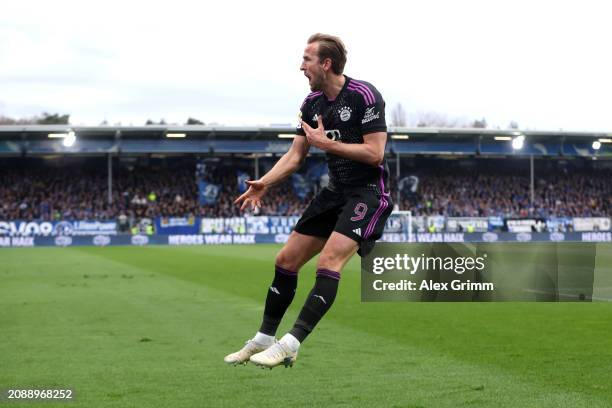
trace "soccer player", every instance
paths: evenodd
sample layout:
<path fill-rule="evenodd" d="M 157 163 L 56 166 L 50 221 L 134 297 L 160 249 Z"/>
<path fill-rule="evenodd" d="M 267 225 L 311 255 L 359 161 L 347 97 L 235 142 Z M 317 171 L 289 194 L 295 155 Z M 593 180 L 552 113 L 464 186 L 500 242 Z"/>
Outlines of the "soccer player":
<path fill-rule="evenodd" d="M 346 58 L 345 46 L 338 37 L 322 34 L 314 34 L 308 39 L 300 69 L 308 79 L 311 91 L 302 104 L 300 122 L 292 145 L 271 170 L 258 180 L 248 181 L 249 189 L 234 201 L 242 208 L 261 206 L 262 199 L 270 187 L 280 182 L 299 169 L 311 146 L 324 150 L 329 170 L 329 185 L 314 198 L 296 225 L 287 242 L 277 255 L 275 262 L 275 275 L 267 293 L 263 318 L 259 331 L 242 349 L 225 357 L 225 362 L 233 364 L 252 362 L 257 365 L 271 368 L 280 364 L 292 366 L 297 357 L 299 347 L 332 305 L 335 299 L 343 267 L 356 252 L 364 256 L 381 236 L 385 222 L 392 210 L 392 201 L 387 189 L 388 168 L 384 159 L 386 141 L 385 104 L 379 92 L 370 83 L 353 79 L 343 74 Z M 292 329 L 279 340 L 275 341 L 275 334 L 285 312 L 293 300 L 297 285 L 298 270 L 319 252 L 315 283 Z"/>

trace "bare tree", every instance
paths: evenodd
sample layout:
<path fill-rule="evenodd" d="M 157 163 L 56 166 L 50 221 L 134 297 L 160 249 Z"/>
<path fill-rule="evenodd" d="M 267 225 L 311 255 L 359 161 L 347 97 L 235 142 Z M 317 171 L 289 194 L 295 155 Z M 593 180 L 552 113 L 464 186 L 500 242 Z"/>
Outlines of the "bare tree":
<path fill-rule="evenodd" d="M 472 122 L 471 127 L 476 128 L 487 128 L 488 125 L 486 120 L 487 119 L 483 118 L 480 120 L 477 119 Z"/>
<path fill-rule="evenodd" d="M 512 120 L 512 122 L 511 120 L 508 126 L 508 129 L 519 129 L 519 125 L 516 121 Z"/>
<path fill-rule="evenodd" d="M 165 119 L 162 118 L 159 122 L 156 122 L 150 119 L 149 119 L 145 122 L 145 126 L 154 125 L 165 125 L 167 124 L 165 120 Z"/>
<path fill-rule="evenodd" d="M 0 125 L 20 125 L 43 124 L 69 124 L 69 119 L 70 115 L 68 114 L 61 115 L 56 113 L 54 114 L 50 114 L 45 111 L 42 115 L 42 117 L 36 116 L 24 118 L 17 118 L 17 119 L 5 116 L 0 116 Z"/>
<path fill-rule="evenodd" d="M 68 114 L 61 115 L 57 113 L 53 114 L 47 113 L 48 112 L 43 112 L 43 114 L 41 118 L 36 122 L 39 124 L 69 124 L 69 121 L 70 115 Z"/>
<path fill-rule="evenodd" d="M 200 120 L 195 118 L 189 117 L 186 123 L 186 125 L 204 125 L 204 122 L 200 121 Z"/>
<path fill-rule="evenodd" d="M 404 109 L 401 104 L 402 103 L 397 103 L 393 109 L 392 113 L 392 117 L 391 124 L 393 126 L 399 127 L 403 127 L 407 126 L 407 118 L 406 113 Z"/>
<path fill-rule="evenodd" d="M 466 118 L 458 117 L 450 117 L 447 115 L 432 111 L 423 112 L 421 111 L 415 115 L 415 122 L 417 127 L 428 127 L 451 128 L 455 128 L 466 127 L 470 126 L 470 122 Z"/>
<path fill-rule="evenodd" d="M 0 116 L 0 125 L 12 125 L 19 124 L 16 122 L 18 122 L 17 120 L 9 117 L 4 116 Z"/>

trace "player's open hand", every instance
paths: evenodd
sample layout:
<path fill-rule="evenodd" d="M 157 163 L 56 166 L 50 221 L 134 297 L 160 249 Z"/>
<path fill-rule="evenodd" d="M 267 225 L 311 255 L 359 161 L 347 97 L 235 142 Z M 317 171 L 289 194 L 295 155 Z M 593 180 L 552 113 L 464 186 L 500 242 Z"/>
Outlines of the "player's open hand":
<path fill-rule="evenodd" d="M 318 127 L 315 129 L 308 125 L 305 121 L 301 121 L 302 128 L 306 134 L 309 144 L 322 150 L 326 151 L 330 143 L 334 143 L 326 137 L 325 130 L 323 124 L 321 115 L 317 115 Z"/>
<path fill-rule="evenodd" d="M 242 203 L 241 207 L 241 211 L 250 205 L 253 211 L 257 207 L 261 208 L 262 202 L 261 200 L 267 191 L 266 185 L 261 181 L 257 180 L 251 181 L 247 180 L 246 183 L 249 187 L 247 191 L 238 197 L 233 203 L 238 205 L 238 204 Z"/>

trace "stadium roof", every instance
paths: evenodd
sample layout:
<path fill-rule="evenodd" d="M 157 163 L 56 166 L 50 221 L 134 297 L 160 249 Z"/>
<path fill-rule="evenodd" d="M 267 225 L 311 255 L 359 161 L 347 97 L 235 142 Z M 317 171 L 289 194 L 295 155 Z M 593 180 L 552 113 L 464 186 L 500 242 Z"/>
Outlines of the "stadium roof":
<path fill-rule="evenodd" d="M 45 125 L 12 125 L 0 127 L 0 155 L 81 154 L 145 154 L 150 153 L 183 154 L 284 153 L 289 147 L 296 128 L 286 126 L 254 127 L 239 127 L 194 125 L 100 126 Z M 511 156 L 591 157 L 612 158 L 612 139 L 612 133 L 526 130 L 503 130 L 472 128 L 419 128 L 389 127 L 388 132 L 390 137 L 387 149 L 389 153 L 410 154 L 503 156 Z M 75 132 L 78 141 L 72 146 L 66 147 L 58 139 L 50 138 L 49 134 L 61 135 L 71 131 Z M 510 139 L 524 135 L 526 145 L 520 150 L 512 149 Z M 602 140 L 600 149 L 593 149 L 593 141 Z M 315 149 L 313 153 L 322 153 Z"/>
<path fill-rule="evenodd" d="M 262 136 L 291 133 L 295 132 L 295 127 L 283 126 L 254 126 L 244 127 L 222 126 L 190 125 L 157 125 L 135 126 L 88 126 L 66 125 L 1 125 L 0 130 L 0 136 L 9 134 L 66 132 L 72 130 L 84 136 L 92 134 L 114 137 L 118 130 L 127 137 L 135 133 L 162 134 L 170 132 L 179 132 L 197 136 L 203 134 L 217 136 L 236 136 L 251 137 L 255 135 Z M 526 136 L 547 136 L 557 138 L 569 137 L 586 138 L 607 138 L 612 137 L 612 132 L 585 132 L 554 130 L 531 130 L 511 129 L 507 130 L 474 128 L 463 128 L 395 127 L 389 126 L 388 134 L 442 135 L 465 136 L 488 136 L 503 135 L 512 136 L 518 134 L 522 134 Z"/>

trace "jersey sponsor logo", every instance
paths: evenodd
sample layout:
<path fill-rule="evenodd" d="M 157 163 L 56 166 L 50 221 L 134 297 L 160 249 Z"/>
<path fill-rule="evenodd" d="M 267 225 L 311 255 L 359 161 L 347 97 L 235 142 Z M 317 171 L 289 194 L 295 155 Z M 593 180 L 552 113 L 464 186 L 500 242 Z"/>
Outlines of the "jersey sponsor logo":
<path fill-rule="evenodd" d="M 376 119 L 380 118 L 380 113 L 378 112 L 374 112 L 375 107 L 373 106 L 374 107 L 367 108 L 364 114 L 364 116 L 361 123 L 364 124 Z"/>
<path fill-rule="evenodd" d="M 326 130 L 325 133 L 328 139 L 330 139 L 334 141 L 340 140 L 341 138 L 341 134 L 339 130 L 335 129 L 333 130 Z"/>
<path fill-rule="evenodd" d="M 352 110 L 348 107 L 345 106 L 340 109 L 339 113 L 341 121 L 345 122 L 349 120 L 350 119 Z"/>

